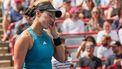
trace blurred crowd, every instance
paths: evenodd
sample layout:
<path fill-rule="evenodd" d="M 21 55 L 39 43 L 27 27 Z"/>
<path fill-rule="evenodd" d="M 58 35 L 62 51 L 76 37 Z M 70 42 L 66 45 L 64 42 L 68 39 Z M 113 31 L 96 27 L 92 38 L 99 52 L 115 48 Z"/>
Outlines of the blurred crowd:
<path fill-rule="evenodd" d="M 80 37 L 72 38 L 68 38 L 64 39 L 64 44 L 65 46 L 72 45 L 78 45 L 79 47 L 77 50 L 76 54 L 73 56 L 78 59 L 77 63 L 72 65 L 73 64 L 68 62 L 61 63 L 57 61 L 53 58 L 53 65 L 54 69 L 66 69 L 74 67 L 78 68 L 80 67 L 84 68 L 88 67 L 91 69 L 105 68 L 110 67 L 108 68 L 117 67 L 113 69 L 117 69 L 122 68 L 122 50 L 121 52 L 122 46 L 122 1 L 120 0 L 50 0 L 53 5 L 56 8 L 54 9 L 60 10 L 62 11 L 62 15 L 60 18 L 56 18 L 56 25 L 59 33 L 67 33 L 71 34 L 85 32 L 97 32 L 96 37 L 92 36 L 93 35 Z M 31 17 L 34 15 L 27 15 L 26 12 L 29 8 L 33 8 L 33 2 L 39 0 L 3 0 L 2 3 L 2 11 L 3 19 L 2 23 L 3 29 L 3 36 L 2 41 L 4 41 L 9 40 L 12 47 L 14 47 L 14 43 L 19 35 L 32 24 L 34 17 Z M 66 51 L 66 59 L 67 61 L 69 56 L 70 56 L 69 52 Z M 10 51 L 13 52 L 13 49 Z M 59 21 L 62 20 L 61 22 Z M 62 25 L 57 25 L 60 24 Z"/>

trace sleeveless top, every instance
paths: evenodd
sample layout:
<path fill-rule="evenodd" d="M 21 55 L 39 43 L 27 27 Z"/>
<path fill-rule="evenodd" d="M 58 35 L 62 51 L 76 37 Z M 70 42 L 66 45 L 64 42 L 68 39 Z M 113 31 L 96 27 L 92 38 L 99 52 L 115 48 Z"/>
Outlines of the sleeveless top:
<path fill-rule="evenodd" d="M 34 33 L 31 27 L 30 27 L 27 29 L 30 34 L 31 34 L 33 41 L 33 45 L 31 49 L 30 50 L 29 49 L 25 58 L 25 63 L 24 61 L 23 69 L 52 69 L 52 66 L 51 61 L 54 51 L 53 44 L 51 39 L 47 34 L 47 33 L 43 31 L 42 36 L 40 36 Z"/>

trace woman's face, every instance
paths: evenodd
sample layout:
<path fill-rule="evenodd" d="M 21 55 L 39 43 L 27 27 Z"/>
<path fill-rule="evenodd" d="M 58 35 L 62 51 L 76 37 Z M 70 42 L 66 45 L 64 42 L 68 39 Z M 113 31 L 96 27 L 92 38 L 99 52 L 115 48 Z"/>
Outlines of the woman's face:
<path fill-rule="evenodd" d="M 92 42 L 87 42 L 89 43 L 86 43 L 85 47 L 85 51 L 86 51 L 88 55 L 92 55 L 94 51 L 94 46 Z"/>
<path fill-rule="evenodd" d="M 111 30 L 111 25 L 107 22 L 105 22 L 103 26 L 103 27 L 106 32 L 110 32 Z"/>
<path fill-rule="evenodd" d="M 55 16 L 54 12 L 45 11 L 43 12 L 42 13 L 39 19 L 40 22 L 42 27 L 46 29 L 50 28 L 49 27 L 54 25 L 55 20 Z"/>
<path fill-rule="evenodd" d="M 94 18 L 98 18 L 99 16 L 99 12 L 97 11 L 92 11 L 92 17 Z"/>

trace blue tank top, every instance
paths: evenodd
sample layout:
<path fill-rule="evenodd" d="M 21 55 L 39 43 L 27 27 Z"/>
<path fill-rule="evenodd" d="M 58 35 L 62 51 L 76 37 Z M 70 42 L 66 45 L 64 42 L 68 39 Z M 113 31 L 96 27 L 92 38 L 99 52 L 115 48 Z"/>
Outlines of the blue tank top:
<path fill-rule="evenodd" d="M 32 47 L 27 53 L 27 54 L 25 58 L 25 62 L 23 66 L 23 69 L 52 69 L 52 66 L 51 61 L 54 51 L 53 44 L 51 39 L 47 34 L 45 31 L 43 31 L 42 36 L 39 36 L 34 33 L 31 27 L 30 27 L 26 30 L 28 30 L 32 37 L 33 41 L 34 42 Z"/>

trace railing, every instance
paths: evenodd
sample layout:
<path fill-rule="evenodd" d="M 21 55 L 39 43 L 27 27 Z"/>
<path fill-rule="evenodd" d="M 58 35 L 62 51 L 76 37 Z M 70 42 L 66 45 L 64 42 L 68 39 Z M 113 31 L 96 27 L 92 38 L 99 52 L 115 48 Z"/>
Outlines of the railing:
<path fill-rule="evenodd" d="M 72 33 L 62 33 L 64 32 L 60 33 L 61 38 L 65 38 L 76 37 L 89 35 L 97 35 L 98 32 L 84 32 L 74 33 L 70 34 Z"/>
<path fill-rule="evenodd" d="M 84 23 L 88 23 L 90 19 L 88 18 L 84 18 L 86 19 L 81 18 L 80 20 L 84 22 Z M 63 23 L 65 19 L 58 19 L 54 22 L 59 23 Z"/>

